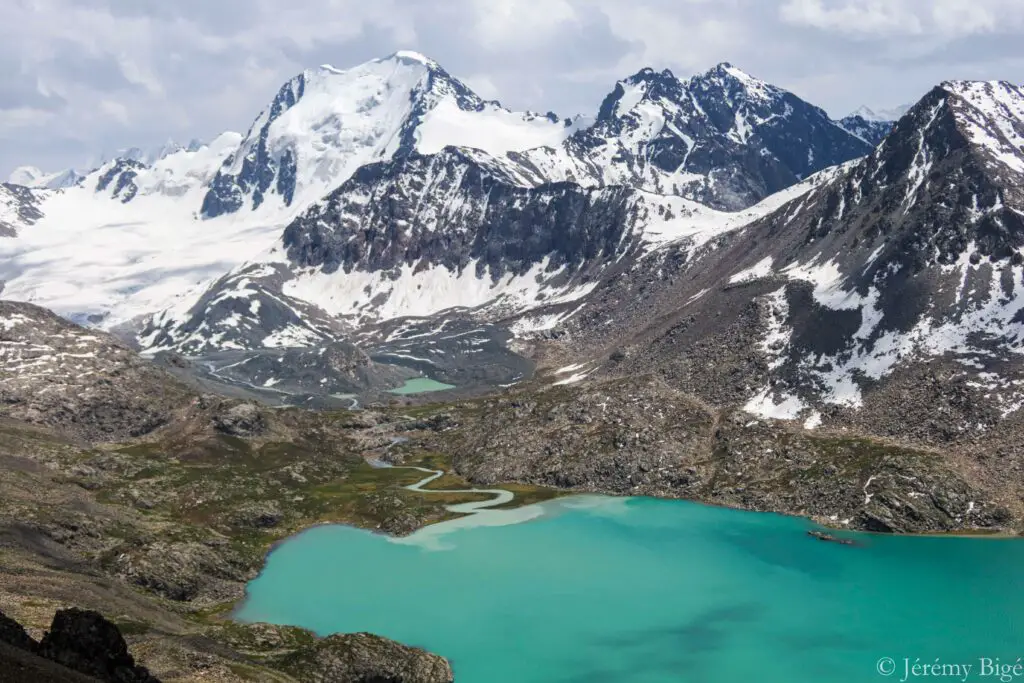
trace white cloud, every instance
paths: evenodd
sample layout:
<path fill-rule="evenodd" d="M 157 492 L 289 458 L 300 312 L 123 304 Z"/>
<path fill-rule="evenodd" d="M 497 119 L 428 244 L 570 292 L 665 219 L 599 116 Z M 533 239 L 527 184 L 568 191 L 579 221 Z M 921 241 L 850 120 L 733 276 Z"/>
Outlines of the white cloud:
<path fill-rule="evenodd" d="M 916 34 L 922 32 L 922 24 L 918 17 L 898 0 L 846 0 L 840 4 L 833 2 L 828 4 L 823 0 L 788 0 L 780 9 L 782 20 L 795 24 L 852 34 L 884 34 L 897 33 Z"/>
<path fill-rule="evenodd" d="M 109 100 L 103 100 L 100 104 L 100 109 L 121 124 L 126 126 L 129 122 L 129 115 L 127 107 L 120 103 Z"/>
<path fill-rule="evenodd" d="M 10 109 L 0 109 L 0 137 L 6 137 L 13 134 L 20 134 L 20 129 L 45 126 L 54 119 L 54 113 L 45 110 L 26 107 L 19 107 Z"/>
<path fill-rule="evenodd" d="M 542 3 L 531 0 L 473 0 L 471 6 L 476 16 L 475 29 L 477 41 L 482 45 L 488 48 L 530 45 L 550 40 L 553 35 L 559 32 L 563 24 L 577 19 L 577 14 L 570 2 L 563 0 L 546 0 Z"/>
<path fill-rule="evenodd" d="M 498 99 L 502 93 L 488 76 L 480 74 L 473 74 L 475 75 L 459 78 L 469 87 L 481 97 L 485 99 Z"/>
<path fill-rule="evenodd" d="M 1019 29 L 1024 21 L 1024 3 L 1019 0 L 787 0 L 780 8 L 780 16 L 785 22 L 850 35 L 874 37 L 890 35 L 927 36 L 940 39 L 1001 31 L 1013 31 Z"/>
<path fill-rule="evenodd" d="M 120 147 L 160 144 L 168 139 L 210 138 L 226 130 L 244 130 L 286 79 L 306 68 L 327 62 L 343 68 L 407 47 L 426 53 L 487 97 L 518 109 L 592 114 L 616 81 L 648 65 L 687 76 L 727 59 L 840 115 L 863 103 L 880 108 L 905 103 L 947 77 L 1024 79 L 1024 56 L 1019 49 L 1024 19 L 1024 0 L 457 0 L 179 0 L 157 3 L 130 0 L 1 0 L 0 9 L 0 133 L 0 178 L 15 166 L 30 164 L 54 170 Z"/>

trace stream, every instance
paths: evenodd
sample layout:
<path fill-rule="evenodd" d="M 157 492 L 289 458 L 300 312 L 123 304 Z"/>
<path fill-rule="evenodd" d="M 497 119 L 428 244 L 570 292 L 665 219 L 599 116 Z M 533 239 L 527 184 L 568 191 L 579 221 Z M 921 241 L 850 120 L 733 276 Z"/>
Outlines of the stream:
<path fill-rule="evenodd" d="M 415 483 L 405 486 L 404 489 L 426 494 L 437 493 L 466 493 L 475 494 L 479 493 L 493 495 L 493 499 L 489 500 L 463 503 L 445 506 L 448 511 L 458 514 L 470 515 L 489 508 L 506 505 L 514 500 L 514 493 L 500 489 L 479 489 L 475 488 L 432 490 L 423 488 L 446 474 L 444 470 L 435 470 L 414 466 L 396 466 L 377 458 L 367 458 L 367 462 L 373 467 L 379 468 L 415 470 L 429 475 Z M 408 440 L 403 437 L 393 437 L 392 442 L 382 449 L 386 452 L 396 445 Z"/>

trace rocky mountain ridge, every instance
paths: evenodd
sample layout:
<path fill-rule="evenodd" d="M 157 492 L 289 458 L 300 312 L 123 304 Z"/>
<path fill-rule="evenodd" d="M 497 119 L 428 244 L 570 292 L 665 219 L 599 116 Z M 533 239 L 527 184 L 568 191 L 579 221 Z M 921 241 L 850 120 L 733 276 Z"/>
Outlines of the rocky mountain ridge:
<path fill-rule="evenodd" d="M 434 155 L 413 155 L 363 167 L 337 190 L 305 212 L 285 229 L 280 245 L 259 262 L 244 265 L 183 306 L 151 318 L 139 339 L 143 348 L 181 352 L 210 351 L 230 343 L 249 349 L 270 346 L 278 339 L 275 326 L 261 316 L 288 300 L 293 311 L 304 305 L 317 309 L 293 318 L 287 338 L 296 345 L 313 345 L 322 335 L 309 333 L 308 325 L 337 316 L 348 320 L 350 331 L 361 324 L 409 315 L 428 316 L 449 309 L 474 309 L 479 320 L 495 320 L 542 304 L 569 303 L 583 297 L 609 269 L 626 267 L 639 255 L 675 238 L 698 244 L 767 210 L 763 207 L 735 214 L 719 212 L 679 197 L 656 195 L 621 186 L 586 188 L 570 182 L 535 185 L 485 152 L 448 148 Z M 229 331 L 211 326 L 221 317 L 209 308 L 209 302 L 232 301 Z"/>
<path fill-rule="evenodd" d="M 823 111 L 784 90 L 764 82 L 725 62 L 702 74 L 682 81 L 666 70 L 659 73 L 649 68 L 619 82 L 602 104 L 595 125 L 579 132 L 565 143 L 564 155 L 568 158 L 568 169 L 546 169 L 544 155 L 539 153 L 536 164 L 547 180 L 570 180 L 583 184 L 623 184 L 663 194 L 676 194 L 724 211 L 745 209 L 827 167 L 867 154 L 872 145 L 844 130 Z"/>
<path fill-rule="evenodd" d="M 596 344 L 626 344 L 624 366 L 612 372 L 660 366 L 678 382 L 706 388 L 701 395 L 715 403 L 738 403 L 760 416 L 802 420 L 809 426 L 841 424 L 889 436 L 912 434 L 924 444 L 968 444 L 1012 432 L 1020 417 L 1021 288 L 1024 283 L 1020 252 L 1024 235 L 1021 173 L 1024 168 L 1024 100 L 1019 87 L 1008 83 L 948 82 L 934 89 L 913 107 L 873 154 L 833 171 L 830 178 L 772 213 L 716 240 L 700 253 L 686 253 L 673 246 L 648 258 L 640 267 L 604 282 L 587 300 L 587 310 L 566 323 L 567 335 Z M 924 400 L 910 378 L 934 374 L 932 398 Z M 941 421 L 927 414 L 940 396 L 945 414 Z M 613 310 L 618 318 L 617 331 L 600 324 Z M 699 363 L 714 347 L 719 360 L 706 368 Z M 915 420 L 893 421 L 891 415 L 910 411 Z M 643 291 L 643 305 L 626 303 Z"/>
<path fill-rule="evenodd" d="M 8 296 L 42 303 L 75 320 L 90 321 L 107 329 L 137 329 L 142 316 L 193 305 L 206 286 L 246 263 L 263 262 L 286 226 L 323 203 L 362 167 L 394 164 L 395 182 L 404 182 L 403 160 L 424 157 L 444 159 L 444 149 L 454 146 L 467 161 L 446 166 L 483 167 L 507 185 L 528 188 L 571 183 L 584 188 L 573 193 L 624 186 L 649 194 L 667 193 L 727 209 L 743 208 L 825 166 L 866 152 L 870 145 L 838 127 L 820 110 L 725 63 L 691 80 L 647 69 L 619 83 L 595 118 L 512 112 L 481 98 L 431 59 L 408 51 L 344 70 L 326 66 L 300 74 L 283 86 L 245 135 L 227 133 L 202 146 L 170 146 L 154 156 L 131 151 L 98 167 L 74 186 L 45 194 L 39 204 L 39 228 L 4 246 L 0 278 L 6 279 Z M 367 302 L 386 289 L 390 270 L 366 270 L 370 295 L 359 300 L 360 314 L 372 320 L 423 311 L 423 305 L 375 307 Z M 453 304 L 477 306 L 490 287 L 486 277 L 457 279 L 467 296 Z M 436 198 L 426 197 L 416 202 L 442 216 Z M 102 269 L 85 267 L 99 260 L 108 265 Z M 42 251 L 60 257 L 37 259 Z M 74 296 L 63 284 L 74 281 Z"/>

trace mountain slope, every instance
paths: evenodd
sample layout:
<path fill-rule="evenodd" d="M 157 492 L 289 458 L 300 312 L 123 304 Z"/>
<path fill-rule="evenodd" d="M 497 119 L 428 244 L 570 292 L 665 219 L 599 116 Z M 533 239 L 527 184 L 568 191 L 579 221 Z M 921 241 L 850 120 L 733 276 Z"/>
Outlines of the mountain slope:
<path fill-rule="evenodd" d="M 870 432 L 939 444 L 1011 434 L 1022 419 L 1024 326 L 1024 98 L 1019 87 L 1006 83 L 948 82 L 936 88 L 909 111 L 875 152 L 834 172 L 829 180 L 740 231 L 724 235 L 710 249 L 670 276 L 658 274 L 671 255 L 655 254 L 641 267 L 594 291 L 609 306 L 619 305 L 618 343 L 631 349 L 619 371 L 654 366 L 717 403 L 740 403 L 759 415 L 804 420 L 810 425 L 855 425 Z M 601 344 L 615 343 L 616 333 L 598 327 L 606 312 L 596 306 L 568 323 L 573 336 Z M 637 297 L 637 287 L 644 287 L 643 304 L 622 304 Z"/>
<path fill-rule="evenodd" d="M 71 324 L 49 311 L 29 304 L 0 301 L 0 416 L 48 426 L 92 440 L 112 440 L 146 434 L 169 422 L 173 413 L 191 397 L 191 392 L 163 371 L 138 357 L 135 352 L 106 334 L 87 330 Z"/>
<path fill-rule="evenodd" d="M 140 339 L 144 347 L 188 351 L 198 342 L 193 333 L 203 331 L 202 349 L 233 342 L 243 348 L 264 347 L 277 329 L 262 317 L 267 300 L 303 302 L 322 311 L 306 320 L 338 315 L 358 324 L 408 316 L 426 316 L 451 308 L 478 309 L 479 318 L 490 319 L 538 306 L 575 301 L 592 289 L 607 270 L 625 267 L 654 245 L 678 238 L 697 244 L 753 218 L 748 214 L 723 214 L 679 197 L 658 196 L 621 186 L 588 189 L 569 182 L 533 186 L 512 166 L 479 150 L 448 148 L 436 155 L 413 154 L 360 168 L 349 180 L 286 227 L 280 246 L 259 264 L 245 264 L 188 305 L 155 316 Z M 218 319 L 218 314 L 201 302 L 230 300 L 246 322 L 231 321 L 245 339 L 232 342 L 196 321 Z M 316 341 L 316 336 L 298 332 L 288 337 L 298 346 Z M 246 284 L 261 273 L 276 273 L 273 281 L 263 278 L 260 291 Z"/>
<path fill-rule="evenodd" d="M 170 147 L 149 153 L 131 149 L 91 172 L 76 185 L 42 196 L 36 228 L 0 244 L 0 278 L 6 281 L 5 296 L 45 305 L 72 319 L 110 329 L 136 330 L 140 319 L 157 311 L 190 309 L 210 284 L 246 263 L 263 262 L 287 225 L 344 183 L 361 167 L 427 156 L 443 159 L 449 145 L 519 194 L 533 187 L 538 201 L 549 193 L 540 186 L 569 182 L 613 196 L 617 185 L 683 195 L 682 201 L 643 198 L 644 205 L 663 203 L 675 216 L 704 210 L 686 206 L 686 197 L 730 209 L 745 206 L 835 160 L 867 152 L 869 145 L 833 125 L 821 111 L 726 64 L 686 82 L 647 70 L 619 84 L 591 128 L 581 119 L 511 112 L 480 98 L 431 60 L 415 53 L 402 52 L 343 71 L 328 66 L 301 74 L 285 85 L 244 136 L 228 132 L 204 146 Z M 533 300 L 537 284 L 521 269 L 502 285 L 498 271 L 479 278 L 474 267 L 432 269 L 428 258 L 407 291 L 380 264 L 379 252 L 346 278 L 317 276 L 306 264 L 308 287 L 290 293 L 328 311 L 373 319 L 409 314 L 428 314 L 447 306 L 477 307 L 503 294 Z M 442 217 L 462 220 L 412 184 L 395 201 L 413 203 Z M 465 207 L 483 202 L 468 185 L 449 179 L 449 200 Z M 539 242 L 560 240 L 556 220 L 546 221 L 550 236 L 531 235 L 531 260 Z M 375 236 L 388 219 L 386 212 L 374 210 Z M 392 303 L 370 304 L 381 293 Z M 438 286 L 445 294 L 433 298 L 427 294 Z M 352 303 L 344 307 L 329 302 L 346 298 Z M 409 253 L 407 269 L 418 259 Z"/>

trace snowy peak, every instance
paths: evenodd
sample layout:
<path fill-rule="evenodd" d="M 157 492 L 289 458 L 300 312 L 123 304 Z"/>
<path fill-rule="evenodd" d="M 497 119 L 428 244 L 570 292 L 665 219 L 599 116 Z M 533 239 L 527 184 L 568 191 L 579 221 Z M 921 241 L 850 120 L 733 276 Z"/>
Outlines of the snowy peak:
<path fill-rule="evenodd" d="M 29 166 L 23 166 L 15 169 L 10 175 L 8 183 L 36 189 L 61 189 L 74 186 L 80 183 L 84 177 L 74 169 L 68 169 L 53 173 L 46 173 L 35 167 Z"/>
<path fill-rule="evenodd" d="M 869 122 L 893 122 L 899 119 L 910 109 L 912 105 L 903 105 L 888 109 L 883 109 L 875 110 L 863 105 L 843 118 L 858 117 Z"/>
<path fill-rule="evenodd" d="M 873 145 L 878 145 L 891 131 L 896 121 L 903 117 L 910 109 L 912 105 L 905 105 L 889 109 L 875 110 L 863 105 L 853 112 L 839 120 L 837 124 L 852 134 Z"/>
<path fill-rule="evenodd" d="M 209 218 L 246 209 L 259 210 L 265 203 L 291 217 L 344 182 L 361 166 L 418 151 L 431 154 L 449 145 L 476 147 L 495 154 L 560 143 L 574 129 L 555 117 L 515 113 L 485 101 L 432 60 L 416 52 L 403 51 L 345 70 L 327 66 L 298 75 L 282 87 L 268 108 L 259 115 L 237 150 L 226 159 L 203 201 L 202 215 Z"/>
<path fill-rule="evenodd" d="M 867 154 L 873 145 L 834 124 L 823 110 L 780 88 L 765 83 L 729 63 L 722 63 L 702 74 L 681 81 L 669 70 L 659 72 L 648 68 L 618 82 L 613 92 L 605 98 L 594 126 L 575 135 L 568 152 L 578 159 L 571 174 L 565 172 L 563 179 L 579 182 L 584 173 L 599 175 L 598 184 L 628 184 L 662 194 L 675 194 L 724 210 L 742 210 L 822 169 Z"/>
<path fill-rule="evenodd" d="M 146 166 L 151 166 L 168 157 L 183 151 L 194 152 L 202 148 L 205 144 L 197 139 L 193 139 L 187 144 L 180 144 L 171 138 L 162 144 L 150 147 L 132 147 L 120 149 L 111 154 L 105 154 L 101 156 L 100 161 L 96 164 L 90 164 L 89 168 L 101 167 L 120 160 L 124 160 L 141 163 Z"/>
<path fill-rule="evenodd" d="M 890 133 L 895 121 L 870 120 L 855 114 L 841 119 L 836 123 L 843 129 L 870 144 L 876 146 Z"/>
<path fill-rule="evenodd" d="M 988 163 L 1002 166 L 1016 175 L 1018 180 L 1024 180 L 1019 174 L 1024 174 L 1024 92 L 1021 87 L 1008 82 L 996 81 L 948 81 L 939 87 L 950 95 L 949 106 L 958 123 L 958 128 L 978 153 L 983 155 Z"/>
<path fill-rule="evenodd" d="M 851 164 L 801 200 L 783 207 L 768 221 L 776 251 L 773 257 L 777 262 L 794 263 L 831 260 L 849 287 L 866 288 L 912 277 L 942 278 L 952 269 L 988 263 L 1015 267 L 1024 261 L 1024 98 L 1018 86 L 997 82 L 949 82 L 936 87 L 908 111 L 873 154 Z"/>
<path fill-rule="evenodd" d="M 755 77 L 727 62 L 723 62 L 704 73 L 693 77 L 687 83 L 688 89 L 700 92 L 711 92 L 726 96 L 731 99 L 741 98 L 766 102 L 783 95 L 787 92 Z"/>
<path fill-rule="evenodd" d="M 435 61 L 418 52 L 407 50 L 399 50 L 392 54 L 388 59 L 393 59 L 419 63 L 429 67 L 433 67 L 435 68 L 439 65 Z"/>

